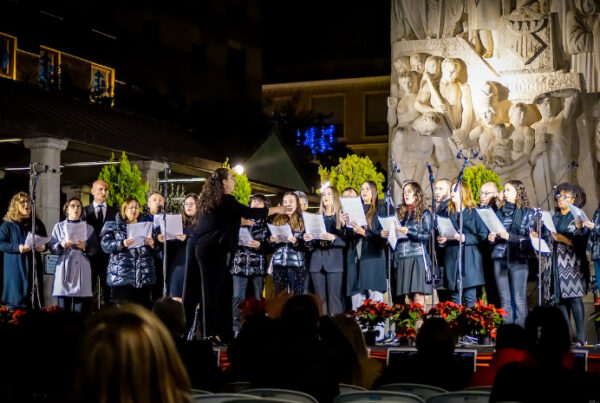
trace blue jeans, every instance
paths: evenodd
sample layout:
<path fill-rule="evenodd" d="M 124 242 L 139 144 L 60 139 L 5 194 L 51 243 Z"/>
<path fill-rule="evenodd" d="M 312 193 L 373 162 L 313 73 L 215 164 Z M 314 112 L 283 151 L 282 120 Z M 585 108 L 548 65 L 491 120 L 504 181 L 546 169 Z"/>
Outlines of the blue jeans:
<path fill-rule="evenodd" d="M 526 318 L 528 311 L 527 306 L 526 291 L 528 272 L 528 265 L 524 263 L 513 262 L 508 264 L 506 259 L 496 259 L 494 262 L 494 273 L 502 307 L 507 313 L 504 323 L 514 323 L 524 328 Z"/>
<path fill-rule="evenodd" d="M 476 292 L 478 287 L 472 287 L 464 288 L 463 291 L 464 307 L 473 307 L 477 299 Z M 452 302 L 457 303 L 455 304 L 463 305 L 462 301 L 459 300 L 459 293 L 457 289 L 456 291 L 452 291 L 451 298 Z"/>
<path fill-rule="evenodd" d="M 233 275 L 232 315 L 233 317 L 233 332 L 240 332 L 240 314 L 241 316 L 240 305 L 247 299 L 246 294 L 250 298 L 254 298 L 258 300 L 262 299 L 263 280 L 263 276 L 247 276 Z M 252 291 L 247 293 L 248 286 L 250 282 Z"/>

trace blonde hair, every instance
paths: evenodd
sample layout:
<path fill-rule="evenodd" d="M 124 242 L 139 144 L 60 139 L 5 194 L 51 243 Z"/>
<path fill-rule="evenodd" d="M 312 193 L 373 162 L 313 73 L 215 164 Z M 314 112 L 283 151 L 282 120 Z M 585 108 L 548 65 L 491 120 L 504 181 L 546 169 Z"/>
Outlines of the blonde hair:
<path fill-rule="evenodd" d="M 19 206 L 22 201 L 30 201 L 28 193 L 21 191 L 16 194 L 12 197 L 7 211 L 3 219 L 4 221 L 11 222 L 20 222 L 23 218 L 19 211 Z"/>
<path fill-rule="evenodd" d="M 295 199 L 296 203 L 296 208 L 290 217 L 286 214 L 280 214 L 276 216 L 273 220 L 273 225 L 281 225 L 290 224 L 291 228 L 295 231 L 300 232 L 304 231 L 304 226 L 300 204 L 298 196 L 296 193 L 290 191 L 284 194 L 282 200 L 287 196 L 291 196 Z"/>
<path fill-rule="evenodd" d="M 125 222 L 129 222 L 129 220 L 127 217 L 126 212 L 128 207 L 130 203 L 135 202 L 136 202 L 139 208 L 141 209 L 141 206 L 139 202 L 136 198 L 129 197 L 124 200 L 122 204 L 120 209 L 120 213 L 121 219 Z M 139 217 L 139 212 L 138 214 L 138 219 Z"/>
<path fill-rule="evenodd" d="M 336 229 L 341 229 L 341 203 L 339 193 L 335 187 L 329 186 L 323 190 L 323 192 L 328 189 L 330 189 L 332 193 L 333 197 L 333 211 L 335 219 L 336 225 Z M 320 208 L 319 206 L 319 213 L 325 214 L 326 210 L 323 202 L 323 198 L 321 194 Z"/>
<path fill-rule="evenodd" d="M 83 360 L 80 374 L 79 391 L 81 401 L 104 403 L 118 402 L 123 403 L 178 403 L 189 402 L 190 382 L 171 335 L 161 321 L 153 314 L 141 306 L 133 304 L 128 304 L 121 307 L 110 308 L 96 315 L 86 333 L 83 345 Z"/>
<path fill-rule="evenodd" d="M 465 182 L 462 182 L 462 207 L 471 209 L 472 208 L 476 208 L 477 204 L 474 198 L 470 188 Z M 457 205 L 456 207 L 451 199 L 448 203 L 448 211 L 453 212 L 457 210 Z M 456 184 L 452 184 L 451 192 L 454 187 L 456 187 Z"/>

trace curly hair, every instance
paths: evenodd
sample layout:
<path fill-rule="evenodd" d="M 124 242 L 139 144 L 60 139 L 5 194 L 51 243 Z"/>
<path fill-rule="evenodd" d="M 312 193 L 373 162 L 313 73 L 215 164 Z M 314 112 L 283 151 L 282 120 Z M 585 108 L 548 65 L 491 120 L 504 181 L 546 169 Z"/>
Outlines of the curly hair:
<path fill-rule="evenodd" d="M 414 209 L 412 210 L 414 219 L 418 222 L 421 222 L 424 213 L 427 209 L 426 201 L 424 193 L 421 187 L 418 183 L 411 181 L 405 183 L 403 187 L 403 191 L 408 185 L 414 191 L 415 195 Z M 403 195 L 401 204 L 398 210 L 398 219 L 401 221 L 408 217 L 410 210 L 408 205 L 406 203 Z"/>
<path fill-rule="evenodd" d="M 462 204 L 463 208 L 467 208 L 471 209 L 477 207 L 477 204 L 473 196 L 473 194 L 468 184 L 462 181 Z M 455 212 L 457 209 L 457 205 L 456 207 L 451 199 L 448 203 L 448 212 Z M 453 183 L 451 188 L 451 192 L 458 191 L 457 184 Z"/>
<path fill-rule="evenodd" d="M 555 194 L 558 195 L 563 192 L 573 195 L 574 200 L 572 204 L 580 208 L 584 207 L 586 203 L 587 198 L 584 190 L 580 186 L 566 182 L 563 182 L 557 186 Z M 558 207 L 555 208 L 558 209 Z"/>
<path fill-rule="evenodd" d="M 291 215 L 285 214 L 280 214 L 276 216 L 273 220 L 273 225 L 279 225 L 290 224 L 293 230 L 299 232 L 304 230 L 304 226 L 300 204 L 298 196 L 293 192 L 286 192 L 283 196 L 282 200 L 287 196 L 293 196 L 296 202 L 296 208 Z"/>
<path fill-rule="evenodd" d="M 224 195 L 224 188 L 223 181 L 228 179 L 230 174 L 229 170 L 226 168 L 217 168 L 204 185 L 201 193 L 199 196 L 200 211 L 205 214 L 209 214 L 213 212 L 220 202 Z"/>
<path fill-rule="evenodd" d="M 182 217 L 183 225 L 185 227 L 191 227 L 196 225 L 198 221 L 198 210 L 199 212 L 198 206 L 199 202 L 198 201 L 198 195 L 194 193 L 189 193 L 185 195 L 185 196 L 181 205 L 180 209 Z M 192 198 L 196 204 L 196 213 L 192 216 L 188 216 L 185 212 L 185 208 L 184 203 L 188 198 Z"/>
<path fill-rule="evenodd" d="M 519 180 L 511 180 L 505 183 L 504 189 L 507 185 L 511 185 L 515 189 L 517 194 L 515 200 L 516 208 L 529 208 L 529 202 L 528 197 L 526 193 L 526 189 L 523 183 Z M 506 199 L 505 196 L 499 206 L 500 208 L 506 204 Z"/>
<path fill-rule="evenodd" d="M 20 222 L 23 218 L 19 211 L 19 206 L 21 202 L 26 201 L 30 201 L 28 193 L 21 191 L 14 195 L 11 199 L 7 212 L 3 218 L 4 221 L 11 222 Z"/>

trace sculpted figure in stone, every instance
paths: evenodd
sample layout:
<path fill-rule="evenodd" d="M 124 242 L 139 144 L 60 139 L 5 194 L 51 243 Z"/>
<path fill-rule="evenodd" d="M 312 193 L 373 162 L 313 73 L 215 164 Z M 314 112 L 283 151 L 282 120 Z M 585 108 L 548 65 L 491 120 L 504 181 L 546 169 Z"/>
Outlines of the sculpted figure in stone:
<path fill-rule="evenodd" d="M 577 97 L 577 93 L 570 95 L 564 99 L 564 108 L 561 104 L 561 99 L 548 93 L 538 96 L 534 101 L 541 115 L 541 120 L 532 124 L 532 127 L 535 131 L 535 148 L 531 155 L 537 155 L 533 175 L 537 195 L 545 195 L 558 180 L 560 176 L 573 159 L 573 136 L 576 136 L 576 130 L 574 126 L 574 114 Z M 570 171 L 562 181 L 572 181 L 573 178 Z"/>
<path fill-rule="evenodd" d="M 408 125 L 414 120 L 416 119 L 419 113 L 414 106 L 416 100 L 418 88 L 418 76 L 416 72 L 410 71 L 405 71 L 399 75 L 398 80 L 399 97 L 389 97 L 388 100 L 388 117 L 387 115 L 388 125 L 392 128 L 399 128 Z"/>
<path fill-rule="evenodd" d="M 431 56 L 426 53 L 417 53 L 410 56 L 410 70 L 415 71 L 418 75 L 420 81 L 425 70 L 425 64 L 427 59 Z"/>
<path fill-rule="evenodd" d="M 498 42 L 498 38 L 500 26 L 501 11 L 502 7 L 501 0 L 467 0 L 468 27 L 469 31 L 469 40 L 474 46 L 476 53 L 485 58 L 492 58 L 495 47 Z"/>
<path fill-rule="evenodd" d="M 414 105 L 416 110 L 424 114 L 441 114 L 444 120 L 440 120 L 441 124 L 446 126 L 449 130 L 452 126 L 447 114 L 450 108 L 448 104 L 442 96 L 440 92 L 441 66 L 442 58 L 437 56 L 429 56 L 426 61 L 424 73 L 420 84 L 420 88 Z"/>
<path fill-rule="evenodd" d="M 512 154 L 513 142 L 510 138 L 510 134 L 507 126 L 503 123 L 499 123 L 492 126 L 490 130 L 491 136 L 488 156 L 484 158 L 487 166 L 489 166 L 493 169 L 508 167 L 513 163 Z"/>
<path fill-rule="evenodd" d="M 475 146 L 484 157 L 488 155 L 488 149 L 493 137 L 492 130 L 493 126 L 499 123 L 504 123 L 505 110 L 507 106 L 506 102 L 501 101 L 499 95 L 499 88 L 497 84 L 493 82 L 487 82 L 482 88 L 474 106 L 475 112 L 478 118 L 478 124 L 469 132 L 468 136 L 457 135 L 453 135 L 453 139 L 459 148 L 467 148 Z"/>
<path fill-rule="evenodd" d="M 398 79 L 399 75 L 411 69 L 410 62 L 410 58 L 407 56 L 402 56 L 395 59 L 392 64 L 393 66 L 392 82 L 390 90 L 390 97 L 399 97 L 400 91 L 398 84 Z"/>
<path fill-rule="evenodd" d="M 392 40 L 430 39 L 438 39 L 444 37 L 450 37 L 458 34 L 464 30 L 461 21 L 463 16 L 464 0 L 393 0 L 392 7 Z"/>
<path fill-rule="evenodd" d="M 587 92 L 594 92 L 598 91 L 598 63 L 600 56 L 600 27 L 595 14 L 596 8 L 594 0 L 576 0 L 574 6 L 567 14 L 567 25 L 568 51 L 571 56 L 571 71 L 581 73 L 584 78 Z"/>
<path fill-rule="evenodd" d="M 473 121 L 473 107 L 469 85 L 465 81 L 463 64 L 459 59 L 453 58 L 447 58 L 441 63 L 442 75 L 439 86 L 439 91 L 447 109 L 445 113 L 451 125 L 450 126 L 452 131 L 459 130 L 463 133 L 468 133 Z"/>

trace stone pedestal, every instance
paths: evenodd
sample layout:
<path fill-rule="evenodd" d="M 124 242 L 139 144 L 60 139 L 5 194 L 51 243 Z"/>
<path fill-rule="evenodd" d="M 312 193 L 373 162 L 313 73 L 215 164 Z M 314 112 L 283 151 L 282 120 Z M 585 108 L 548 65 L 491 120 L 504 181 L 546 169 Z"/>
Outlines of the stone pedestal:
<path fill-rule="evenodd" d="M 150 191 L 158 191 L 158 181 L 159 173 L 163 171 L 165 166 L 164 162 L 162 162 L 151 160 L 147 161 L 141 160 L 136 161 L 131 161 L 131 163 L 137 165 L 140 170 L 142 175 L 142 179 L 149 184 Z"/>
<path fill-rule="evenodd" d="M 31 151 L 31 162 L 48 165 L 48 171 L 39 175 L 38 183 L 36 189 L 36 215 L 43 221 L 49 236 L 53 229 L 54 225 L 60 221 L 60 153 L 67 148 L 68 141 L 60 139 L 45 137 L 41 138 L 27 139 L 23 141 L 24 146 Z M 56 305 L 57 301 L 52 296 L 53 275 L 44 275 L 40 282 L 40 289 L 43 294 L 43 304 L 46 306 Z M 53 168 L 57 172 L 52 172 Z"/>
<path fill-rule="evenodd" d="M 61 190 L 66 196 L 66 201 L 73 197 L 79 198 L 81 201 L 84 207 L 91 203 L 91 185 L 67 185 L 61 186 Z"/>

